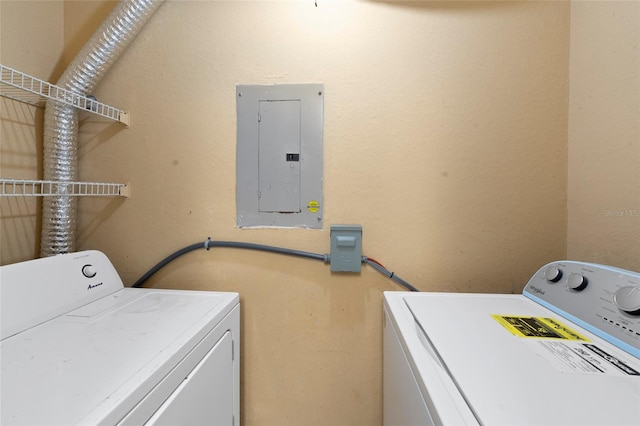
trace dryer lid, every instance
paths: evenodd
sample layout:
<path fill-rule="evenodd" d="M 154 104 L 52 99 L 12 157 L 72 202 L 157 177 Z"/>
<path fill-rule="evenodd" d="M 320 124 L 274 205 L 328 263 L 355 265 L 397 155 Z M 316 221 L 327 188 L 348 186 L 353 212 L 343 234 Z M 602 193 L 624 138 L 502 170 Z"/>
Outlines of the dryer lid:
<path fill-rule="evenodd" d="M 239 302 L 237 293 L 139 289 L 125 288 L 89 304 L 3 340 L 0 344 L 2 372 L 1 389 L 1 424 L 49 424 L 53 425 L 94 424 L 102 421 L 115 424 L 177 364 Z"/>

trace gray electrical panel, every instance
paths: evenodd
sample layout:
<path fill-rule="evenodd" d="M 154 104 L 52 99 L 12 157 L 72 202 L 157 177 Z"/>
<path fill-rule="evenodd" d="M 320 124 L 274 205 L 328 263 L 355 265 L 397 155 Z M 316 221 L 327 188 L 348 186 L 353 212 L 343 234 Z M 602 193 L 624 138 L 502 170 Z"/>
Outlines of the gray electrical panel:
<path fill-rule="evenodd" d="M 285 84 L 281 85 L 240 85 L 236 86 L 237 117 L 236 199 L 237 227 L 291 227 L 322 228 L 323 197 L 322 188 L 323 158 L 323 101 L 324 93 L 322 84 Z"/>

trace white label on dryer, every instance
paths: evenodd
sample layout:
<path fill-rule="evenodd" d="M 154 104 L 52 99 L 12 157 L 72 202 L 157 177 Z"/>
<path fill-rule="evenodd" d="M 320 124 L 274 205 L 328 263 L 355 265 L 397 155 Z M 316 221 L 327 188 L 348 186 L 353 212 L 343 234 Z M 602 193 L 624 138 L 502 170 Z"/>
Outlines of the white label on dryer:
<path fill-rule="evenodd" d="M 537 341 L 529 341 L 535 351 L 546 359 L 555 367 L 563 372 L 576 373 L 583 373 L 613 375 L 622 376 L 640 376 L 640 365 L 634 365 L 630 360 L 624 360 L 612 355 L 597 345 L 590 343 L 583 343 L 575 341 L 561 341 L 563 342 L 544 340 Z"/>

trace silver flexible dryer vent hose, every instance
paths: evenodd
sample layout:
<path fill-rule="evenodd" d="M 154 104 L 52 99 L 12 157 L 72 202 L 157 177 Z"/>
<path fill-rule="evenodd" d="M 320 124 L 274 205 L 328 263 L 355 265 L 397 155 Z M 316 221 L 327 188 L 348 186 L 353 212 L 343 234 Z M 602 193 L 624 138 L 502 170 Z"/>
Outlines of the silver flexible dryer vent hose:
<path fill-rule="evenodd" d="M 71 63 L 58 81 L 58 86 L 84 96 L 89 95 L 107 71 L 161 4 L 163 0 L 121 0 L 108 17 Z M 69 182 L 78 180 L 77 166 L 78 160 L 78 109 L 51 100 L 46 107 L 44 121 L 44 137 L 43 176 L 45 180 Z M 75 251 L 77 204 L 77 196 L 44 197 L 43 204 L 41 242 L 41 257 Z M 60 192 L 64 193 L 66 186 L 60 183 Z"/>

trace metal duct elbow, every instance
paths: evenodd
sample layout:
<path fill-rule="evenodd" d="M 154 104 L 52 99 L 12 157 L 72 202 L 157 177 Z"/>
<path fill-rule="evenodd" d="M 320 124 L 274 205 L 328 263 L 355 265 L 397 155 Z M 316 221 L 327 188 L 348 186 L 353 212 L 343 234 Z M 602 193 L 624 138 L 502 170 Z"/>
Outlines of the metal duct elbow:
<path fill-rule="evenodd" d="M 100 80 L 161 4 L 164 0 L 121 0 L 108 17 L 81 50 L 62 75 L 57 85 L 80 95 L 87 96 L 95 87 Z M 78 109 L 55 101 L 49 101 L 45 110 L 44 123 L 43 179 L 61 182 L 59 192 L 64 194 L 66 189 L 64 182 L 78 181 Z M 41 242 L 41 257 L 75 251 L 76 231 L 77 197 L 63 196 L 44 197 L 43 204 Z"/>

